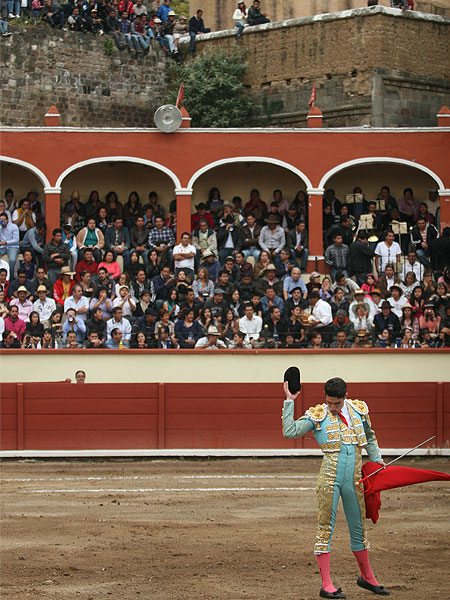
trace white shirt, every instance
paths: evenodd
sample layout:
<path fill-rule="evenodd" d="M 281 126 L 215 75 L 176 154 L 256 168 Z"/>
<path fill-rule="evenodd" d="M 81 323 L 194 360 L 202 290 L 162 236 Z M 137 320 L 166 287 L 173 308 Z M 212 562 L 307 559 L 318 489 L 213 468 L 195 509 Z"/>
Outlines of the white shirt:
<path fill-rule="evenodd" d="M 0 341 L 3 340 L 3 333 L 5 329 L 4 319 L 1 316 L 0 319 Z"/>
<path fill-rule="evenodd" d="M 180 260 L 174 260 L 175 264 L 175 267 L 181 269 L 186 268 L 194 270 L 194 263 L 195 259 L 196 249 L 191 243 L 186 246 L 184 246 L 180 243 L 173 248 L 173 254 L 177 254 L 194 253 L 194 257 Z"/>
<path fill-rule="evenodd" d="M 127 299 L 123 305 L 122 308 L 122 312 L 123 316 L 132 316 L 133 314 L 129 300 Z M 123 303 L 123 298 L 119 296 L 118 296 L 114 299 L 113 303 L 113 307 L 119 306 Z"/>
<path fill-rule="evenodd" d="M 312 310 L 312 314 L 316 321 L 320 321 L 321 324 L 316 326 L 318 328 L 324 327 L 328 325 L 332 322 L 332 312 L 330 304 L 323 300 L 319 299 Z"/>
<path fill-rule="evenodd" d="M 114 317 L 113 317 L 107 321 L 107 339 L 110 340 L 111 338 L 111 331 L 116 328 L 120 329 L 122 331 L 123 339 L 129 342 L 131 337 L 131 323 L 126 319 L 122 318 L 122 320 L 118 322 L 115 321 Z"/>
<path fill-rule="evenodd" d="M 407 298 L 403 295 L 401 295 L 398 301 L 394 300 L 394 298 L 389 296 L 388 301 L 392 307 L 392 312 L 400 318 L 398 319 L 402 318 L 402 307 L 408 302 Z"/>
<path fill-rule="evenodd" d="M 245 334 L 245 342 L 248 343 L 250 339 L 259 340 L 260 334 L 262 327 L 262 318 L 257 315 L 253 315 L 252 319 L 250 320 L 244 315 L 239 321 L 239 331 Z"/>
<path fill-rule="evenodd" d="M 196 348 L 207 345 L 206 348 L 201 348 L 203 349 L 212 350 L 221 348 L 225 348 L 227 347 L 225 343 L 221 340 L 217 339 L 215 344 L 209 344 L 208 338 L 209 337 L 205 336 L 200 338 L 198 338 L 200 339 L 196 342 L 195 347 Z"/>
<path fill-rule="evenodd" d="M 24 219 L 19 227 L 19 231 L 25 232 L 29 230 L 28 229 L 26 225 L 26 219 Z M 13 211 L 12 219 L 13 221 L 18 220 L 19 216 L 18 210 L 17 209 Z M 34 212 L 32 212 L 31 215 L 33 222 L 36 223 L 36 217 Z"/>
<path fill-rule="evenodd" d="M 384 272 L 387 264 L 391 264 L 395 265 L 397 261 L 397 256 L 401 255 L 401 249 L 398 243 L 394 241 L 389 248 L 384 241 L 378 243 L 375 250 L 375 254 L 380 257 L 379 266 L 379 271 Z"/>
<path fill-rule="evenodd" d="M 56 308 L 56 304 L 54 299 L 50 298 L 46 298 L 43 302 L 39 299 L 34 302 L 33 307 L 34 311 L 38 312 L 41 323 L 50 318 L 51 314 Z"/>
<path fill-rule="evenodd" d="M 406 274 L 409 272 L 413 272 L 416 276 L 417 282 L 422 282 L 425 268 L 420 262 L 416 260 L 412 266 L 408 261 L 403 264 L 401 273 L 400 277 L 403 283 L 405 282 Z"/>
<path fill-rule="evenodd" d="M 82 295 L 78 302 L 76 302 L 72 294 L 64 302 L 64 312 L 71 308 L 77 311 L 82 308 L 87 308 L 89 311 L 89 299 Z M 86 322 L 88 311 L 76 315 L 80 319 Z"/>

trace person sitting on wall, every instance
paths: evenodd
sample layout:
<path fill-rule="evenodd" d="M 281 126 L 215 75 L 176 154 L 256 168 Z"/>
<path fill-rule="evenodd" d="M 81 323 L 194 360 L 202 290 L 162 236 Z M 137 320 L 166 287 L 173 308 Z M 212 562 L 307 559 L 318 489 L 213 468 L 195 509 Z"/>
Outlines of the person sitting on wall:
<path fill-rule="evenodd" d="M 260 0 L 254 0 L 253 5 L 249 8 L 247 16 L 248 25 L 253 26 L 268 23 L 270 23 L 270 19 L 268 17 L 268 13 L 261 11 L 260 6 L 261 5 Z"/>
<path fill-rule="evenodd" d="M 203 12 L 200 8 L 196 13 L 189 21 L 190 50 L 191 55 L 194 55 L 195 51 L 195 40 L 196 36 L 200 33 L 208 33 L 212 30 L 209 28 L 205 28 L 204 22 L 202 18 Z"/>
<path fill-rule="evenodd" d="M 233 14 L 232 19 L 235 23 L 237 29 L 237 33 L 236 38 L 240 38 L 244 30 L 244 28 L 247 23 L 248 9 L 247 9 L 244 1 L 240 0 L 237 4 L 237 7 Z"/>

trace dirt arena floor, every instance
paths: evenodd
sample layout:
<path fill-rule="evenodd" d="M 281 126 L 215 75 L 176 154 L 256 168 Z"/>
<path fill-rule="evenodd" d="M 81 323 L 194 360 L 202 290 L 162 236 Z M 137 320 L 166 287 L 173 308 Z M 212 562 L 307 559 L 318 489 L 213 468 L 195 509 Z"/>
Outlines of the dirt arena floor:
<path fill-rule="evenodd" d="M 320 580 L 313 549 L 316 521 L 315 483 L 320 459 L 242 459 L 215 461 L 151 460 L 134 462 L 130 460 L 70 462 L 23 461 L 2 463 L 1 600 L 92 600 L 96 599 L 209 600 L 306 600 L 318 598 Z M 450 485 L 434 482 L 383 492 L 381 517 L 376 526 L 368 521 L 368 535 L 372 545 L 371 558 L 374 572 L 397 600 L 450 599 L 449 564 Z M 333 542 L 332 571 L 334 583 L 342 587 L 350 600 L 375 597 L 356 586 L 357 566 L 348 544 L 348 535 L 341 506 Z M 450 472 L 450 460 L 442 458 L 404 461 L 404 465 Z"/>

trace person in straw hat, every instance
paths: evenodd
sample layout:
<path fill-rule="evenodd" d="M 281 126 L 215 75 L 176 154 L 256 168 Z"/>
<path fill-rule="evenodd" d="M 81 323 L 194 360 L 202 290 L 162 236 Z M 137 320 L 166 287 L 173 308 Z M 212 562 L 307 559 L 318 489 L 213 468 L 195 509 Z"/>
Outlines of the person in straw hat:
<path fill-rule="evenodd" d="M 64 211 L 67 212 L 67 206 L 71 203 L 74 205 L 75 211 L 78 216 L 85 219 L 86 215 L 86 208 L 85 204 L 81 203 L 81 198 L 79 190 L 73 190 L 69 196 L 69 200 L 64 207 Z"/>
<path fill-rule="evenodd" d="M 353 324 L 356 334 L 361 330 L 369 330 L 372 325 L 372 319 L 369 315 L 369 306 L 368 302 L 364 301 L 358 303 L 354 305 L 350 311 L 349 317 Z"/>
<path fill-rule="evenodd" d="M 54 285 L 53 290 L 53 296 L 57 304 L 61 304 L 63 306 L 66 299 L 71 295 L 74 284 L 75 283 L 73 277 L 76 274 L 67 266 L 63 266 L 60 272 L 59 276 Z"/>
<path fill-rule="evenodd" d="M 47 296 L 47 289 L 45 285 L 38 285 L 36 292 L 38 298 L 33 304 L 33 310 L 37 312 L 39 316 L 41 323 L 50 318 L 51 315 L 56 308 L 56 304 L 54 299 Z"/>
<path fill-rule="evenodd" d="M 195 345 L 195 349 L 215 350 L 222 349 L 226 349 L 226 345 L 223 341 L 219 339 L 220 333 L 216 326 L 210 325 L 207 330 L 206 335 L 198 339 Z"/>

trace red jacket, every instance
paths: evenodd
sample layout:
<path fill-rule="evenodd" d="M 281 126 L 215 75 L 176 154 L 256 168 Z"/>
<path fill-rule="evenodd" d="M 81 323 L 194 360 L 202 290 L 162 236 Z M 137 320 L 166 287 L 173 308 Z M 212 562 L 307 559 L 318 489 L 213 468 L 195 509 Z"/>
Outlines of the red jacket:
<path fill-rule="evenodd" d="M 97 273 L 98 265 L 99 264 L 94 261 L 93 261 L 89 264 L 84 259 L 78 263 L 75 270 L 76 271 L 75 280 L 80 283 L 81 277 L 81 273 L 85 271 L 88 271 L 93 275 Z"/>
<path fill-rule="evenodd" d="M 53 297 L 55 300 L 55 302 L 60 304 L 64 307 L 64 298 L 63 300 L 64 291 L 61 278 L 58 278 L 54 285 L 53 290 Z M 72 289 L 75 284 L 74 280 L 71 280 L 69 288 L 69 295 L 71 294 L 72 290 Z"/>
<path fill-rule="evenodd" d="M 134 6 L 132 1 L 130 0 L 129 1 L 125 0 L 121 0 L 118 4 L 118 13 L 119 15 L 122 11 L 126 10 L 128 14 L 129 15 L 134 13 Z"/>

